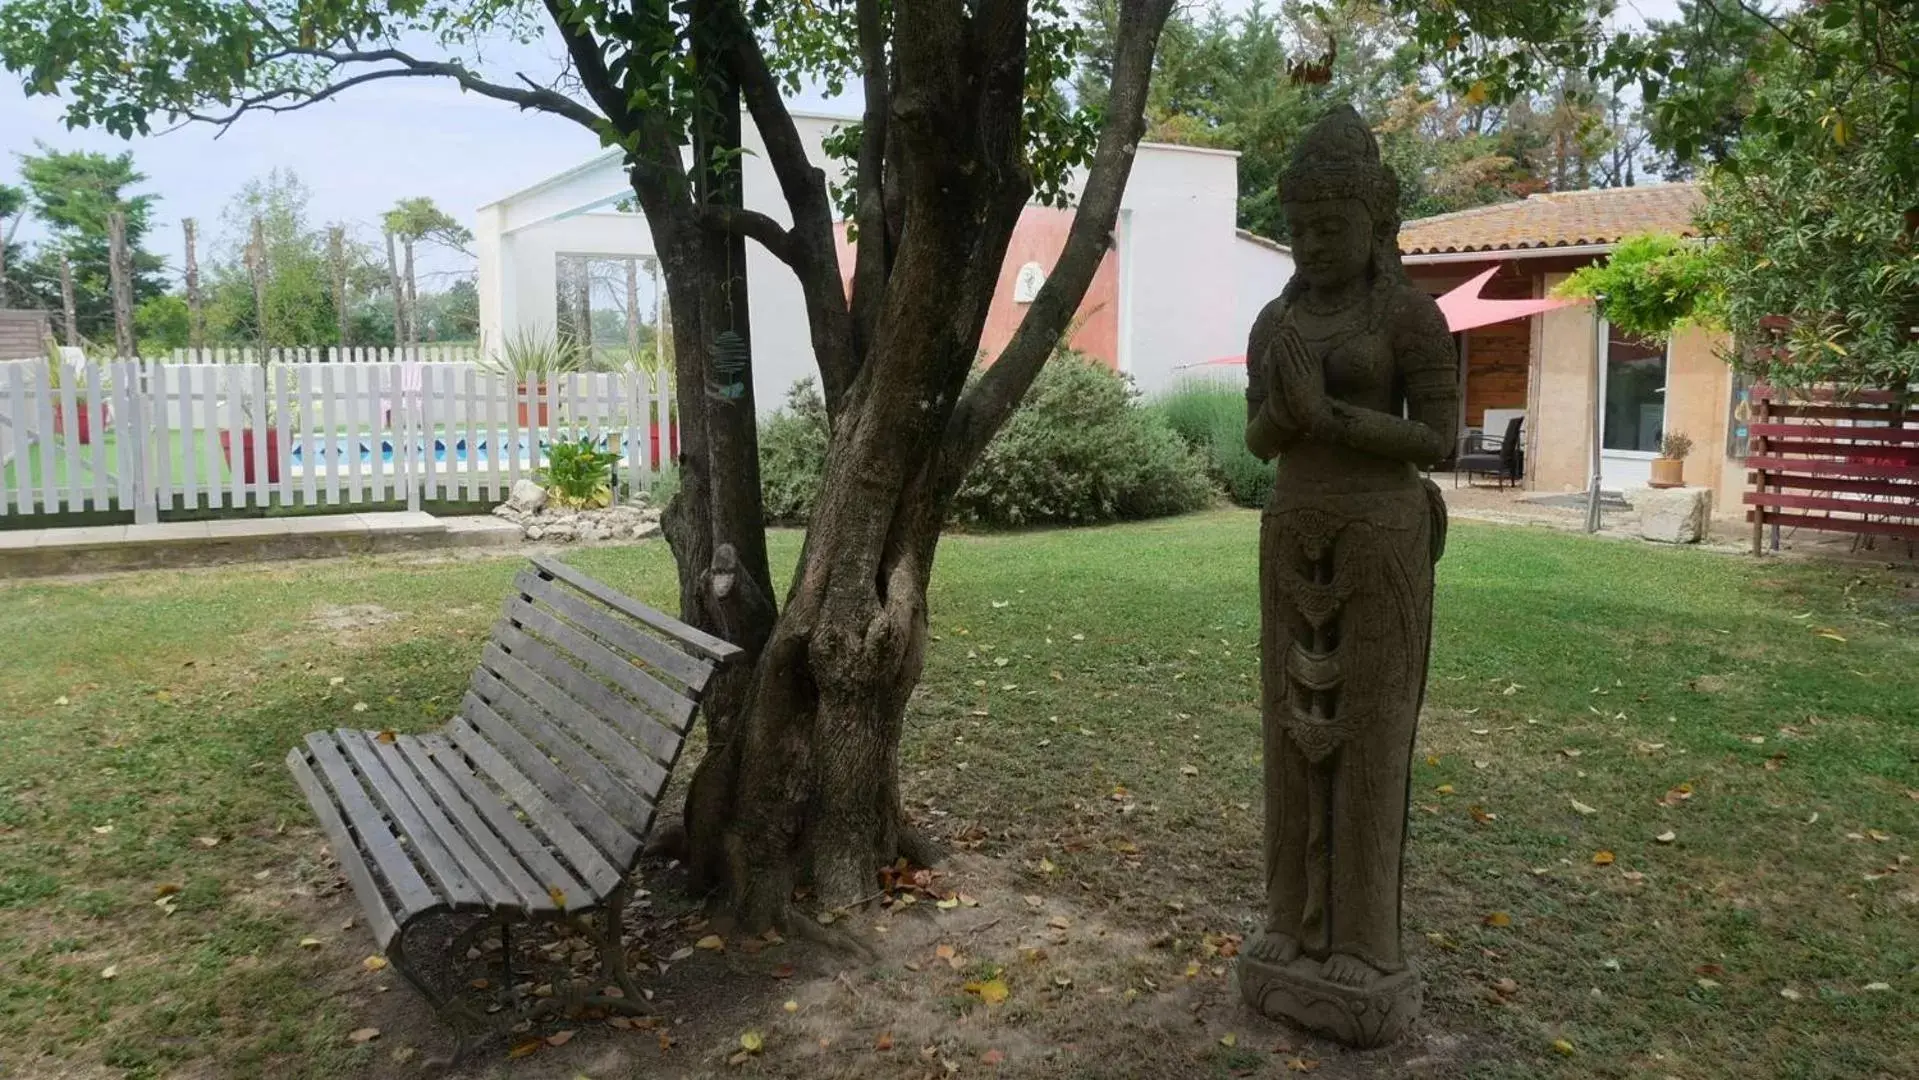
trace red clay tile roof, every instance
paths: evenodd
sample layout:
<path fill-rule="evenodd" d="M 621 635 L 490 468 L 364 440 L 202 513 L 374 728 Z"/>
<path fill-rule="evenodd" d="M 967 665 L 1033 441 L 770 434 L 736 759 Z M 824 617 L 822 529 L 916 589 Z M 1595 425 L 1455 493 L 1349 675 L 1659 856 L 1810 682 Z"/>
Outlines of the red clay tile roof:
<path fill-rule="evenodd" d="M 1687 236 L 1698 235 L 1691 218 L 1702 196 L 1691 182 L 1643 186 L 1535 194 L 1524 199 L 1404 222 L 1397 238 L 1401 251 L 1407 255 L 1533 249 L 1613 243 L 1632 233 L 1661 230 Z"/>

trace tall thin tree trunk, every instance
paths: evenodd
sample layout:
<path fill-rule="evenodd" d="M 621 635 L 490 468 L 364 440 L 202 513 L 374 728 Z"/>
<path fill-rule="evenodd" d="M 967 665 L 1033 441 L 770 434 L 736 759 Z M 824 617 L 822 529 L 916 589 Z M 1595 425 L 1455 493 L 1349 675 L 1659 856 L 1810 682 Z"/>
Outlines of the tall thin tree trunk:
<path fill-rule="evenodd" d="M 577 270 L 575 277 L 576 292 L 575 307 L 576 343 L 582 357 L 590 356 L 593 348 L 593 335 L 591 301 L 591 266 L 587 257 L 579 257 L 576 262 Z"/>
<path fill-rule="evenodd" d="M 68 347 L 78 347 L 80 343 L 75 295 L 71 266 L 68 256 L 63 252 L 60 257 L 60 274 L 65 343 Z"/>
<path fill-rule="evenodd" d="M 415 268 L 415 240 L 409 236 L 403 241 L 404 249 L 404 269 L 406 293 L 405 305 L 407 312 L 407 335 L 406 342 L 409 347 L 417 347 L 420 342 L 420 317 L 416 287 Z"/>
<path fill-rule="evenodd" d="M 345 227 L 336 225 L 329 230 L 329 260 L 331 264 L 333 295 L 337 326 L 337 348 L 343 351 L 349 344 L 349 318 L 347 308 L 347 286 L 346 263 L 344 247 Z"/>
<path fill-rule="evenodd" d="M 260 361 L 264 362 L 270 338 L 266 305 L 266 292 L 269 270 L 266 261 L 264 235 L 261 219 L 255 217 L 252 224 L 252 237 L 249 248 L 248 266 L 255 300 L 256 324 Z"/>
<path fill-rule="evenodd" d="M 639 295 L 638 286 L 638 259 L 629 257 L 625 262 L 626 280 L 626 330 L 629 355 L 637 357 L 639 349 L 639 338 L 640 316 L 638 308 Z"/>
<path fill-rule="evenodd" d="M 403 346 L 407 340 L 406 325 L 406 294 L 398 264 L 393 233 L 388 230 L 385 234 L 386 253 L 389 270 L 390 286 L 394 296 L 395 317 L 394 326 L 394 344 Z"/>
<path fill-rule="evenodd" d="M 187 217 L 183 222 L 185 245 L 185 257 L 184 270 L 189 316 L 189 347 L 196 351 L 204 347 L 205 326 L 196 249 L 196 220 Z"/>
<path fill-rule="evenodd" d="M 135 344 L 132 315 L 131 267 L 126 238 L 126 221 L 124 213 L 116 210 L 109 213 L 108 220 L 109 236 L 109 282 L 115 325 L 116 354 L 124 360 L 135 357 Z"/>

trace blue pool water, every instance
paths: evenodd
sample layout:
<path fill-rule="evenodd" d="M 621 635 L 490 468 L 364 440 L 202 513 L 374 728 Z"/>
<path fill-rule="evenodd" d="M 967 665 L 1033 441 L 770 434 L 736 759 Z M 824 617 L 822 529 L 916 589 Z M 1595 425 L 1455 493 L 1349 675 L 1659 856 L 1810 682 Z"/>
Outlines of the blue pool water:
<path fill-rule="evenodd" d="M 300 466 L 310 463 L 317 467 L 328 464 L 345 465 L 355 454 L 363 465 L 377 460 L 390 465 L 394 457 L 394 440 L 335 439 L 329 448 L 327 440 L 319 439 L 310 446 L 296 440 L 288 454 L 293 465 Z M 502 440 L 496 449 L 487 438 L 474 440 L 434 438 L 430 444 L 434 462 L 445 462 L 486 464 L 514 459 L 525 462 L 530 460 L 529 440 L 525 435 L 513 441 Z M 544 438 L 538 441 L 543 461 L 546 457 L 549 444 Z M 602 438 L 598 443 L 604 448 L 606 440 Z"/>

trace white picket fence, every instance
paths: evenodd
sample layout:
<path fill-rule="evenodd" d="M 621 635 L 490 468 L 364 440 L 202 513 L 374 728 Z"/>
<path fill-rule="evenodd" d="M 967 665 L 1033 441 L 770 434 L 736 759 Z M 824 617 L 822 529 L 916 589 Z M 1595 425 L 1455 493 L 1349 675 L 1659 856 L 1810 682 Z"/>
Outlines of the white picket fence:
<path fill-rule="evenodd" d="M 374 504 L 501 501 L 515 481 L 540 472 L 554 442 L 589 437 L 617 452 L 616 479 L 629 486 L 646 486 L 677 454 L 669 377 L 656 373 L 579 373 L 521 385 L 469 362 L 404 362 L 225 364 L 142 360 L 66 365 L 56 380 L 46 359 L 0 363 L 0 517 L 129 510 L 139 522 L 170 512 L 301 506 L 349 511 Z"/>
<path fill-rule="evenodd" d="M 187 363 L 221 364 L 244 363 L 381 363 L 402 362 L 433 363 L 478 362 L 483 351 L 477 344 L 426 344 L 414 346 L 328 346 L 175 348 L 162 357 L 148 357 L 176 364 Z"/>

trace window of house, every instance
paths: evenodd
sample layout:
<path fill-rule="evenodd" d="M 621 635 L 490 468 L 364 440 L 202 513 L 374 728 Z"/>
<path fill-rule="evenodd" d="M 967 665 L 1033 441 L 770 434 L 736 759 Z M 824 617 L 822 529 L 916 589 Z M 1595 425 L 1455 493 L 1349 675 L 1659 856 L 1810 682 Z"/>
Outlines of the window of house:
<path fill-rule="evenodd" d="M 1603 406 L 1603 448 L 1609 451 L 1658 453 L 1662 437 L 1666 397 L 1667 349 L 1665 344 L 1640 340 L 1608 327 Z"/>

